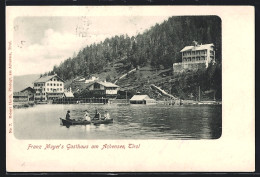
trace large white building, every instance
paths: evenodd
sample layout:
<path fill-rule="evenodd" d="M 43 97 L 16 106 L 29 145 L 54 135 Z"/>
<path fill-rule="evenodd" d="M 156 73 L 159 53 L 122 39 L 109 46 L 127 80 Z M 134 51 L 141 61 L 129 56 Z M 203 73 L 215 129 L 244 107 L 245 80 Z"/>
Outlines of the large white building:
<path fill-rule="evenodd" d="M 51 100 L 62 97 L 64 92 L 64 80 L 55 74 L 56 75 L 45 76 L 41 77 L 35 81 L 34 82 L 34 87 L 33 87 L 35 91 L 35 100 L 42 100 L 40 101 L 47 100 Z"/>
<path fill-rule="evenodd" d="M 215 62 L 215 54 L 214 47 L 213 43 L 209 44 L 204 44 L 199 45 L 196 41 L 192 41 L 194 42 L 194 45 L 192 46 L 187 46 L 183 48 L 180 52 L 182 53 L 182 62 L 183 64 L 187 63 L 205 63 L 206 67 L 208 67 L 208 64 L 211 62 Z"/>
<path fill-rule="evenodd" d="M 190 46 L 186 46 L 181 50 L 182 62 L 173 64 L 173 71 L 174 73 L 178 73 L 189 70 L 196 70 L 204 68 L 207 68 L 209 65 L 209 63 L 215 63 L 215 54 L 214 45 L 213 43 L 207 44 L 203 44 L 199 45 L 196 41 L 193 41 L 194 45 Z"/>

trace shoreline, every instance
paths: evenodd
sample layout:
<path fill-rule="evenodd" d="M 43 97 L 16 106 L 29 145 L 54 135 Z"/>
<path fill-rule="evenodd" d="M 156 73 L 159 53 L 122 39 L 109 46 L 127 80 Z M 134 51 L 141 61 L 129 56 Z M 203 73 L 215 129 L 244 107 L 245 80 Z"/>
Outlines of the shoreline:
<path fill-rule="evenodd" d="M 163 105 L 161 104 L 168 105 L 176 106 L 187 105 L 222 105 L 222 101 L 216 101 L 212 100 L 204 101 L 186 100 L 177 100 L 173 101 L 169 100 L 157 100 L 153 105 Z M 36 105 L 49 104 L 54 104 L 52 103 L 42 102 L 44 103 L 38 102 L 36 103 L 32 101 L 29 102 L 14 102 L 13 107 L 15 109 L 23 108 L 27 108 L 32 107 Z M 117 104 L 132 105 L 136 105 L 134 104 L 130 104 L 130 102 L 126 102 L 122 101 L 123 102 L 119 101 L 121 102 L 110 102 L 106 104 Z M 93 104 L 98 105 L 102 105 L 105 103 L 78 103 L 79 105 L 84 104 L 88 104 L 86 105 Z M 152 104 L 144 104 L 146 105 L 150 105 Z M 70 104 L 74 104 L 76 103 L 72 103 Z M 58 103 L 53 103 L 56 104 Z"/>
<path fill-rule="evenodd" d="M 32 107 L 36 104 L 32 101 L 28 101 L 30 102 L 13 102 L 13 107 L 14 109 L 27 108 Z"/>

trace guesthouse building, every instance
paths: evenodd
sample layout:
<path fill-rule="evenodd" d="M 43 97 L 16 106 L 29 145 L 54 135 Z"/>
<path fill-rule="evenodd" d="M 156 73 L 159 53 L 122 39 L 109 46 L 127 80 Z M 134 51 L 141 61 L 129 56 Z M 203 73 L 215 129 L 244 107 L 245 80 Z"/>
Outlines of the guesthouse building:
<path fill-rule="evenodd" d="M 64 94 L 64 80 L 55 74 L 56 75 L 52 75 L 46 76 L 41 77 L 34 82 L 35 98 L 36 101 L 39 100 L 37 101 L 53 100 L 57 98 L 61 98 Z"/>

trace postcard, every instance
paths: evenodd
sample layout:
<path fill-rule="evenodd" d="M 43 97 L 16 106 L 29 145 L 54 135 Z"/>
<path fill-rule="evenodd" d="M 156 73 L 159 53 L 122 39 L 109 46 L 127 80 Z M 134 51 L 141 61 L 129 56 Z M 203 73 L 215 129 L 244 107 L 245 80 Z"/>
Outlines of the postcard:
<path fill-rule="evenodd" d="M 221 172 L 251 172 L 255 170 L 254 63 L 254 8 L 247 6 L 7 6 L 6 12 L 6 149 L 7 172 Z"/>

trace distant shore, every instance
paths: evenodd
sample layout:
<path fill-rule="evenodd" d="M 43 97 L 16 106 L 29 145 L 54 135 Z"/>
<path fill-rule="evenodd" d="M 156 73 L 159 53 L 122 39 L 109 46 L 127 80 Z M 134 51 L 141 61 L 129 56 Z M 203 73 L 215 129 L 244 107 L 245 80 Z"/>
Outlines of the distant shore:
<path fill-rule="evenodd" d="M 14 102 L 13 105 L 14 110 L 15 109 L 24 108 L 33 107 L 35 105 L 34 101 L 30 101 L 28 102 Z"/>

